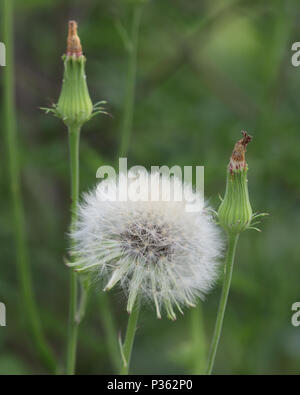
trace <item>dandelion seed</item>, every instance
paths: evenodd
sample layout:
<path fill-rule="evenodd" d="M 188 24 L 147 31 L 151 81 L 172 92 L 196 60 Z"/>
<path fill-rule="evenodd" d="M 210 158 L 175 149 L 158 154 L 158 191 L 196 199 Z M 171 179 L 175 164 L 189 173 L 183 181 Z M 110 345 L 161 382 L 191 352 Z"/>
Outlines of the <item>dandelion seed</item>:
<path fill-rule="evenodd" d="M 92 270 L 106 281 L 104 290 L 109 291 L 119 282 L 128 296 L 127 311 L 131 312 L 137 298 L 152 302 L 155 307 L 157 317 L 161 318 L 161 313 L 164 309 L 170 319 L 176 319 L 174 306 L 181 312 L 183 306 L 194 306 L 198 297 L 202 298 L 212 287 L 217 277 L 219 260 L 222 249 L 222 242 L 218 229 L 213 221 L 209 207 L 205 207 L 198 213 L 190 213 L 185 210 L 185 201 L 151 201 L 112 201 L 108 199 L 106 185 L 101 181 L 94 190 L 86 195 L 79 209 L 79 219 L 71 236 L 74 242 L 75 266 L 79 271 Z M 144 174 L 140 183 L 140 188 L 157 188 L 160 192 L 161 178 L 154 174 Z M 174 188 L 182 187 L 181 181 L 175 180 Z M 164 179 L 164 185 L 170 185 L 172 181 Z"/>

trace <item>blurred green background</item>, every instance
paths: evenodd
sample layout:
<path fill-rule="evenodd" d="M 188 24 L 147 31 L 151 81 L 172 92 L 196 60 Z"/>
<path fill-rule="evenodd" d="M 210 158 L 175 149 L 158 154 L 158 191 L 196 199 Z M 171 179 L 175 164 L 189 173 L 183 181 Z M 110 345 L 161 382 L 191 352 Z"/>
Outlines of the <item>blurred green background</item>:
<path fill-rule="evenodd" d="M 247 231 L 240 238 L 228 307 L 214 372 L 227 374 L 300 373 L 300 329 L 291 325 L 291 305 L 300 300 L 300 249 L 299 234 L 300 218 L 299 91 L 300 69 L 291 65 L 291 44 L 300 40 L 300 6 L 297 0 L 279 1 L 246 0 L 242 1 L 150 0 L 144 7 L 140 29 L 135 109 L 128 159 L 128 165 L 205 165 L 205 194 L 211 205 L 218 207 L 218 193 L 224 194 L 226 167 L 235 141 L 240 138 L 240 129 L 246 129 L 254 138 L 248 149 L 249 183 L 251 201 L 254 211 L 268 211 L 271 215 L 262 224 L 262 233 Z M 15 67 L 18 138 L 26 219 L 26 233 L 30 250 L 30 260 L 36 296 L 44 329 L 57 357 L 63 362 L 68 314 L 68 271 L 63 262 L 68 240 L 66 235 L 70 217 L 68 145 L 66 128 L 60 120 L 42 113 L 39 108 L 57 101 L 61 86 L 63 67 L 61 56 L 65 50 L 68 19 L 77 19 L 84 51 L 88 59 L 86 70 L 92 101 L 107 100 L 110 117 L 98 116 L 84 126 L 81 143 L 81 192 L 94 186 L 96 169 L 103 164 L 114 164 L 118 154 L 127 70 L 127 54 L 116 26 L 119 20 L 129 29 L 134 1 L 120 0 L 16 0 L 15 5 Z M 0 257 L 1 261 L 0 300 L 7 306 L 7 327 L 0 327 L 0 373 L 46 373 L 36 354 L 26 324 L 16 271 L 7 159 L 3 133 L 1 129 L 0 142 L 1 165 L 0 170 Z M 153 309 L 146 307 L 142 309 L 133 355 L 131 373 L 150 374 L 191 373 L 193 364 L 193 348 L 190 310 L 173 322 L 165 318 L 157 320 Z M 99 298 L 101 294 L 100 285 L 95 284 L 85 319 L 80 328 L 77 373 L 110 373 L 114 371 L 109 357 Z M 212 334 L 220 292 L 219 284 L 202 305 L 205 334 L 208 344 Z M 117 328 L 124 336 L 127 318 L 124 297 L 120 291 L 113 291 L 110 297 Z"/>

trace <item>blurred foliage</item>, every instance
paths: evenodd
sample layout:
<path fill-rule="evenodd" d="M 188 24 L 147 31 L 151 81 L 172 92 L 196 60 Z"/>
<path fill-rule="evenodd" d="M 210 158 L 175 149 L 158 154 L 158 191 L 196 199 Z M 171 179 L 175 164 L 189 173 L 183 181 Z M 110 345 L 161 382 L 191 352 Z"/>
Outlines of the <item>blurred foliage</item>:
<path fill-rule="evenodd" d="M 245 129 L 255 138 L 248 148 L 249 184 L 252 206 L 255 211 L 267 211 L 272 215 L 262 224 L 262 234 L 249 231 L 241 235 L 231 292 L 215 369 L 216 373 L 298 373 L 300 369 L 300 329 L 290 325 L 291 305 L 300 298 L 299 229 L 300 225 L 299 86 L 300 69 L 291 66 L 291 44 L 300 39 L 299 4 L 298 0 L 274 1 L 246 0 L 242 1 L 150 0 L 145 6 L 141 28 L 138 58 L 137 93 L 133 131 L 128 159 L 130 165 L 205 165 L 205 194 L 215 208 L 219 203 L 217 195 L 224 192 L 226 167 L 234 142 L 239 138 L 241 129 Z M 31 0 L 26 1 L 16 0 L 15 27 L 16 86 L 19 144 L 30 256 L 36 293 L 44 327 L 58 357 L 64 357 L 68 304 L 68 272 L 62 261 L 68 244 L 66 235 L 69 219 L 69 173 L 67 135 L 64 125 L 57 119 L 44 115 L 38 108 L 58 101 L 63 69 L 61 57 L 65 49 L 67 21 L 71 18 L 78 20 L 81 39 L 87 59 L 88 84 L 93 101 L 107 100 L 113 119 L 103 116 L 95 118 L 84 127 L 81 146 L 81 191 L 94 186 L 96 169 L 103 164 L 114 164 L 118 155 L 127 61 L 126 53 L 116 27 L 118 20 L 128 27 L 133 1 L 117 0 Z M 7 306 L 7 327 L 0 329 L 0 373 L 39 373 L 44 371 L 37 359 L 24 324 L 16 274 L 7 171 L 7 159 L 1 131 L 0 205 L 1 209 L 0 236 L 1 261 L 0 298 Z M 188 312 L 174 323 L 165 319 L 157 320 L 152 308 L 143 308 L 132 363 L 132 373 L 189 373 L 191 366 L 191 345 Z M 78 373 L 109 373 L 113 370 L 108 358 L 98 300 L 101 287 L 95 285 L 87 315 L 80 330 Z M 207 341 L 211 338 L 220 292 L 219 285 L 207 298 L 203 306 Z M 124 334 L 127 317 L 120 291 L 111 294 L 117 324 Z"/>

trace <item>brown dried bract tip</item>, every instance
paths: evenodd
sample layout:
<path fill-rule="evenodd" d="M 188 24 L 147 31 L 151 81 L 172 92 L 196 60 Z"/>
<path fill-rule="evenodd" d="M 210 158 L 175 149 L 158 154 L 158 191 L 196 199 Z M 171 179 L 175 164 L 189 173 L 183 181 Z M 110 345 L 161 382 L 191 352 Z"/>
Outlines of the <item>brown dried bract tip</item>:
<path fill-rule="evenodd" d="M 69 21 L 68 28 L 67 49 L 67 56 L 72 56 L 74 55 L 78 57 L 82 55 L 82 48 L 79 36 L 77 34 L 77 25 L 76 21 Z"/>
<path fill-rule="evenodd" d="M 248 135 L 246 131 L 242 130 L 241 133 L 243 134 L 243 138 L 237 142 L 241 144 L 245 147 L 245 151 L 246 151 L 246 147 L 248 143 L 252 141 L 252 136 Z"/>
<path fill-rule="evenodd" d="M 229 165 L 229 168 L 231 172 L 235 170 L 237 170 L 241 168 L 246 168 L 246 164 L 245 155 L 247 144 L 252 140 L 252 136 L 248 135 L 246 131 L 242 131 L 243 137 L 242 139 L 241 139 L 235 144 L 234 149 L 232 153 Z"/>

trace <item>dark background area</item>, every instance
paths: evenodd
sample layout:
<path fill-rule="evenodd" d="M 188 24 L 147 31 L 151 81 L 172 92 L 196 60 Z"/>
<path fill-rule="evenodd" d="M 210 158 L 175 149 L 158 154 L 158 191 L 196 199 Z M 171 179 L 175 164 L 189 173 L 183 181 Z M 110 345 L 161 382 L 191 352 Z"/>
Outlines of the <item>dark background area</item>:
<path fill-rule="evenodd" d="M 300 218 L 299 91 L 300 69 L 291 65 L 292 43 L 300 40 L 299 1 L 240 1 L 150 0 L 144 8 L 140 30 L 135 110 L 128 160 L 128 165 L 181 165 L 205 165 L 205 195 L 215 209 L 219 204 L 218 193 L 223 194 L 225 189 L 225 171 L 235 141 L 240 138 L 241 128 L 246 130 L 254 137 L 247 154 L 250 199 L 254 211 L 266 211 L 271 214 L 261 225 L 262 233 L 247 231 L 240 236 L 229 302 L 214 372 L 227 374 L 238 373 L 300 373 L 300 329 L 291 325 L 291 305 L 300 300 L 300 253 L 299 232 Z M 128 28 L 134 1 L 118 0 L 42 0 L 15 1 L 15 67 L 18 138 L 26 219 L 26 232 L 30 250 L 30 260 L 35 290 L 44 328 L 57 356 L 63 361 L 68 314 L 68 270 L 62 261 L 69 242 L 66 235 L 70 217 L 68 144 L 66 128 L 60 120 L 45 114 L 39 109 L 57 101 L 62 81 L 63 67 L 61 57 L 65 50 L 68 19 L 78 20 L 81 41 L 87 58 L 86 72 L 92 101 L 107 100 L 111 117 L 97 116 L 83 127 L 81 145 L 81 192 L 93 187 L 97 168 L 104 164 L 114 164 L 118 157 L 127 65 L 127 54 L 116 28 L 118 19 Z M 0 327 L 0 373 L 42 373 L 44 369 L 37 357 L 26 328 L 16 271 L 6 151 L 2 129 L 0 135 L 0 258 L 1 262 L 0 299 L 7 306 L 7 327 Z M 192 368 L 193 348 L 190 325 L 190 310 L 174 323 L 165 318 L 157 320 L 153 309 L 145 307 L 142 311 L 134 349 L 131 372 L 138 374 L 190 373 Z M 86 317 L 80 329 L 77 373 L 110 373 L 114 370 L 109 360 L 100 304 L 101 287 L 95 284 Z M 212 335 L 220 292 L 219 284 L 202 305 L 207 344 Z M 125 333 L 127 317 L 124 298 L 120 291 L 113 291 L 110 298 L 118 329 Z"/>

